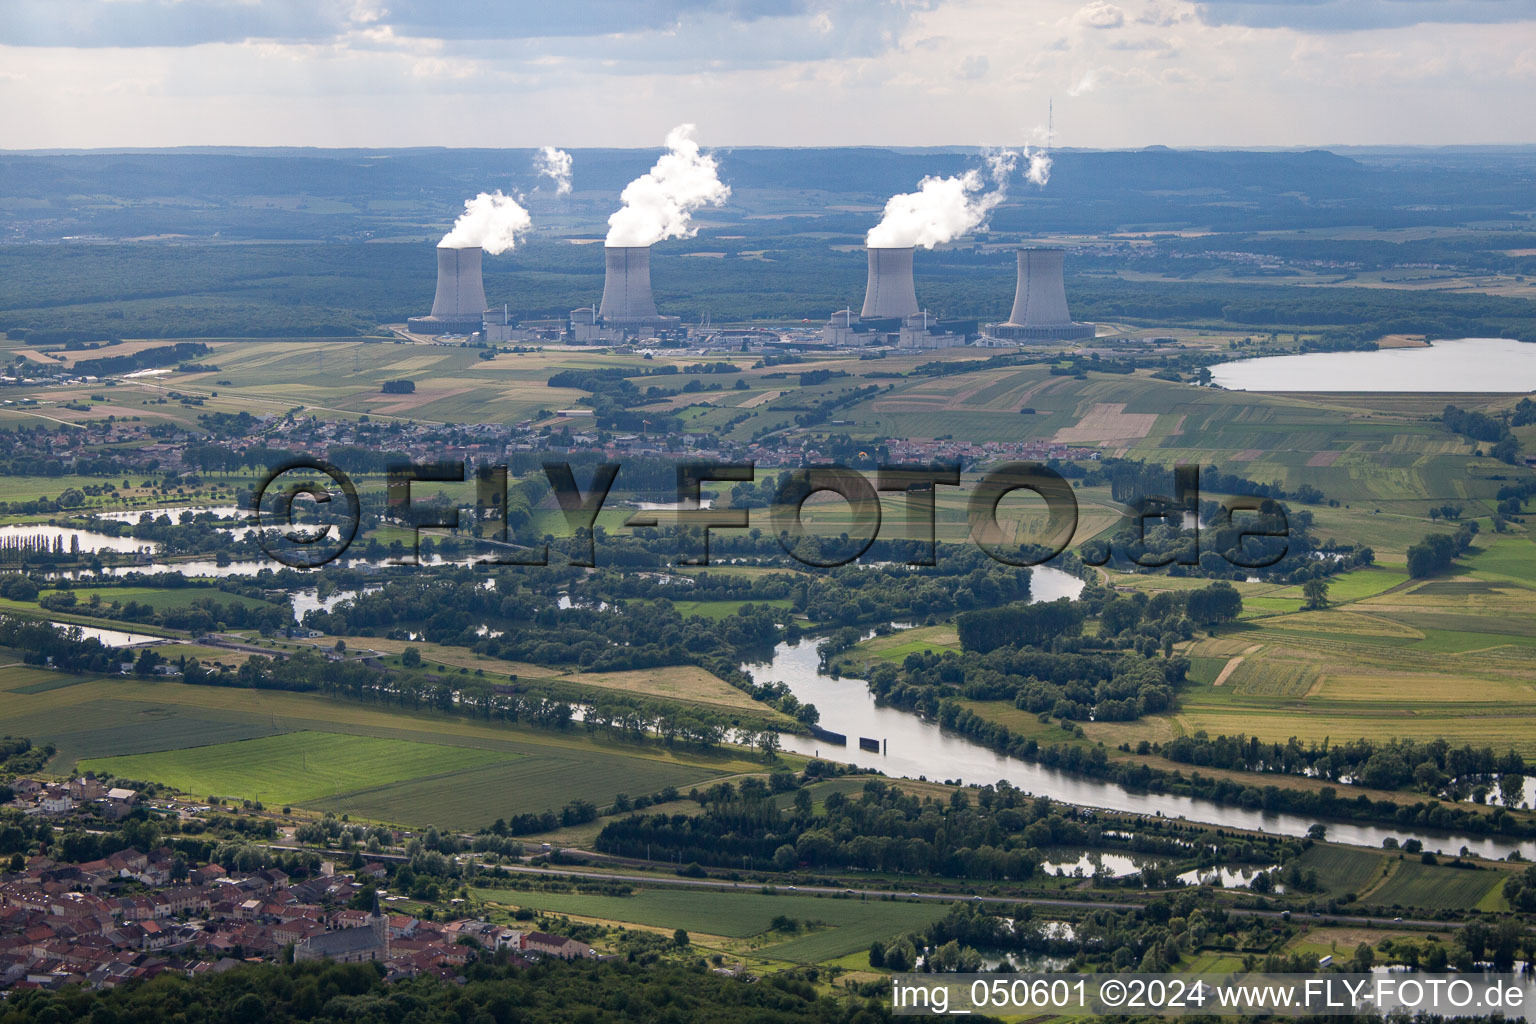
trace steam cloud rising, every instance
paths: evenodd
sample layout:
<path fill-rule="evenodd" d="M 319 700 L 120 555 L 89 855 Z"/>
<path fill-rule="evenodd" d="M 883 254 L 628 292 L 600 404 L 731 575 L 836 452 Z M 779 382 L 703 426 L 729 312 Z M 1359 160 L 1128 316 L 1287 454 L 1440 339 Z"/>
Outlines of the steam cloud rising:
<path fill-rule="evenodd" d="M 505 195 L 499 190 L 493 193 L 481 193 L 464 203 L 465 211 L 456 221 L 451 231 L 438 243 L 438 247 L 460 248 L 477 246 L 494 255 L 514 248 L 518 237 L 530 229 L 532 221 L 528 212 L 513 198 Z"/>
<path fill-rule="evenodd" d="M 920 247 L 927 248 L 950 241 L 983 224 L 990 212 L 1006 198 L 1007 182 L 1017 165 L 1019 155 L 1007 149 L 986 155 L 989 175 L 996 186 L 992 192 L 985 192 L 986 181 L 978 170 L 968 170 L 963 175 L 942 178 L 932 176 L 922 179 L 917 192 L 894 195 L 888 200 L 882 219 L 866 236 L 866 245 L 872 248 Z"/>
<path fill-rule="evenodd" d="M 550 146 L 540 148 L 534 162 L 535 169 L 540 176 L 549 178 L 555 183 L 557 196 L 569 195 L 572 190 L 572 169 L 573 159 L 570 153 Z"/>
<path fill-rule="evenodd" d="M 730 188 L 719 181 L 717 160 L 702 153 L 693 138 L 695 125 L 683 123 L 668 133 L 665 143 L 668 150 L 650 171 L 629 183 L 620 195 L 624 205 L 609 218 L 609 229 L 605 242 L 608 247 L 647 246 L 667 238 L 692 236 L 698 230 L 690 225 L 691 212 L 705 205 L 720 206 L 730 196 Z"/>
<path fill-rule="evenodd" d="M 1047 149 L 1032 149 L 1026 144 L 1023 153 L 1023 158 L 1026 162 L 1025 179 L 1041 188 L 1049 182 L 1052 167 L 1052 160 Z"/>
<path fill-rule="evenodd" d="M 1025 180 L 1042 187 L 1049 181 L 1052 163 L 1047 149 L 1034 149 L 1026 145 L 1021 153 L 1003 149 L 984 154 L 988 175 L 995 188 L 985 192 L 986 182 L 978 170 L 970 170 L 959 176 L 923 178 L 917 192 L 894 195 L 888 200 L 881 221 L 866 234 L 866 245 L 873 248 L 920 247 L 927 248 L 950 241 L 984 224 L 991 212 L 1006 199 L 1009 181 L 1023 160 Z"/>

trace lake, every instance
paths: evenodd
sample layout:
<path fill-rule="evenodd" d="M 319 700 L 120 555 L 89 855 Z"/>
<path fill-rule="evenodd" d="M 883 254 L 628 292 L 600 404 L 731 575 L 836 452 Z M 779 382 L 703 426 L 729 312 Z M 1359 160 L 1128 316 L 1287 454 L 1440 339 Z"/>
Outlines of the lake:
<path fill-rule="evenodd" d="M 1215 384 L 1231 390 L 1262 392 L 1448 392 L 1521 393 L 1536 390 L 1536 345 L 1508 339 L 1435 340 L 1429 347 L 1389 349 L 1363 352 L 1314 353 L 1239 360 L 1210 367 Z"/>

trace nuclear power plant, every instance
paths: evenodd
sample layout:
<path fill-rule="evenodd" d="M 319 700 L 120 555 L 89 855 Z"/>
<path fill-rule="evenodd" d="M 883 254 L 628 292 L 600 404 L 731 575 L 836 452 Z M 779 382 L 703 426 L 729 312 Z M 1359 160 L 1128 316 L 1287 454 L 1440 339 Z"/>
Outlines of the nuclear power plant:
<path fill-rule="evenodd" d="M 455 247 L 438 246 L 437 251 L 437 287 L 430 315 L 408 319 L 407 327 L 410 332 L 423 334 L 473 333 L 481 329 L 487 309 L 482 276 L 482 247 Z"/>
<path fill-rule="evenodd" d="M 1003 342 L 1092 339 L 1095 335 L 1094 324 L 1073 322 L 1068 309 L 1064 283 L 1064 250 L 1057 248 L 1026 248 L 1018 249 L 1016 292 L 1010 317 L 1005 323 L 988 325 L 986 332 L 989 337 Z"/>
<path fill-rule="evenodd" d="M 1018 250 L 1015 297 L 1009 320 L 981 328 L 978 320 L 942 318 L 919 306 L 914 279 L 915 247 L 868 247 L 866 291 L 861 312 L 846 308 L 833 314 L 820 330 L 821 344 L 839 348 L 881 348 L 910 351 L 950 348 L 973 344 L 998 348 L 1027 342 L 1087 340 L 1095 337 L 1095 325 L 1071 321 L 1063 277 L 1064 251 L 1058 248 L 1025 247 Z M 538 342 L 563 339 L 573 343 L 620 344 L 639 339 L 681 337 L 683 330 L 680 317 L 658 314 L 652 291 L 649 246 L 604 246 L 604 289 L 600 303 L 571 310 L 566 317 L 515 321 L 507 307 L 488 311 L 482 278 L 482 247 L 437 247 L 437 284 L 430 315 L 408 319 L 407 328 L 411 333 L 477 335 L 483 343 Z"/>
<path fill-rule="evenodd" d="M 650 246 L 605 246 L 605 284 L 598 315 L 607 327 L 622 329 L 666 329 L 680 326 L 680 317 L 658 315 L 652 293 L 650 274 Z"/>

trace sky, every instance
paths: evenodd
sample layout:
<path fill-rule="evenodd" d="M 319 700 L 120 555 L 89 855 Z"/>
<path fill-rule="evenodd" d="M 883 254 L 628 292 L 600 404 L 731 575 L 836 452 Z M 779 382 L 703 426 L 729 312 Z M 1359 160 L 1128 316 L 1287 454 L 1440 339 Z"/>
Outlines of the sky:
<path fill-rule="evenodd" d="M 565 147 L 655 147 L 676 123 L 694 122 L 705 145 L 1013 145 L 1040 141 L 1052 106 L 1055 145 L 1077 147 L 1536 144 L 1536 0 L 805 0 L 0 0 L 0 149 L 213 145 Z"/>

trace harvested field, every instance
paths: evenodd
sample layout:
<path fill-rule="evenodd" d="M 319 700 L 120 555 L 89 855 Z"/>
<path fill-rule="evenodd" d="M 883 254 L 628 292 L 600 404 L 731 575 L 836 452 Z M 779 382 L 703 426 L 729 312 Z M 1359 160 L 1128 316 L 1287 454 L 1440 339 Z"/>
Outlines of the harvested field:
<path fill-rule="evenodd" d="M 1137 414 L 1125 412 L 1126 403 L 1102 403 L 1094 405 L 1074 426 L 1058 429 L 1053 440 L 1059 443 L 1074 444 L 1097 442 L 1134 442 L 1146 437 L 1156 425 L 1158 414 Z"/>

